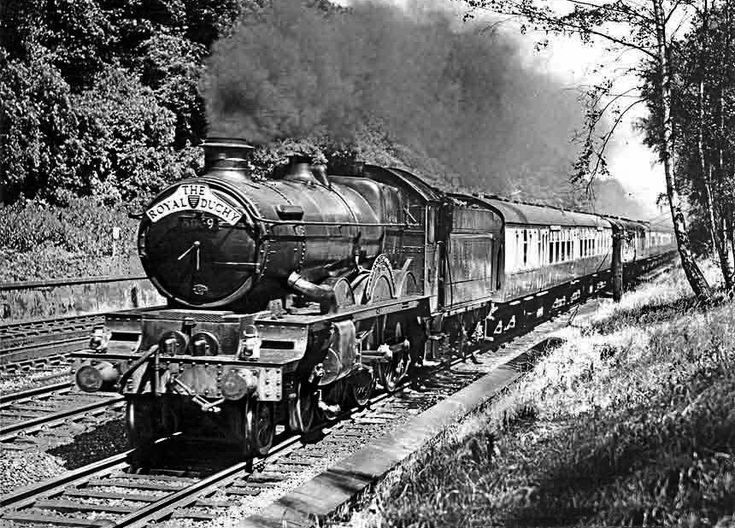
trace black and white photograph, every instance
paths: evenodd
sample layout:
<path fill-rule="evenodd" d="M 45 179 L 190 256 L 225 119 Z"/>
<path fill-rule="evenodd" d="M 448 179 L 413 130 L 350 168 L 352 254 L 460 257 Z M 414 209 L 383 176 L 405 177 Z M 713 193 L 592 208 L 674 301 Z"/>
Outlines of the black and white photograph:
<path fill-rule="evenodd" d="M 0 0 L 0 528 L 333 528 L 638 527 L 735 528 L 735 5 L 729 0 Z"/>

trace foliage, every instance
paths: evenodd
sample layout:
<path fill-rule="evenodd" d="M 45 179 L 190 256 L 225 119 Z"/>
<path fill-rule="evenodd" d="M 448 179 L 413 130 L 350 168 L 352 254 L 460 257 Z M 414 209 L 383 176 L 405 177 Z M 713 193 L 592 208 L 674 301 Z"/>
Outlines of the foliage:
<path fill-rule="evenodd" d="M 123 3 L 112 0 L 62 0 L 55 2 L 10 0 L 3 8 L 0 24 L 0 186 L 5 186 L 4 199 L 39 198 L 62 204 L 72 196 L 95 194 L 114 200 L 147 199 L 165 183 L 183 177 L 196 166 L 200 152 L 190 147 L 201 142 L 206 128 L 203 103 L 198 86 L 204 55 L 215 39 L 227 34 L 237 18 L 246 11 L 257 11 L 258 3 L 236 0 L 166 0 L 152 4 L 139 0 Z"/>
<path fill-rule="evenodd" d="M 481 415 L 457 429 L 463 431 L 430 451 L 425 465 L 412 469 L 378 498 L 379 515 L 365 526 L 490 526 L 494 525 L 661 526 L 731 526 L 735 491 L 735 382 L 733 367 L 735 360 L 735 306 L 732 302 L 711 308 L 682 312 L 682 305 L 697 305 L 678 271 L 625 297 L 621 305 L 605 304 L 597 319 L 579 329 L 567 329 L 567 343 L 540 362 L 533 372 L 516 388 Z"/>
<path fill-rule="evenodd" d="M 131 201 L 138 196 L 148 197 L 163 187 L 165 183 L 193 173 L 191 154 L 186 148 L 176 153 L 171 146 L 174 140 L 175 118 L 173 113 L 159 105 L 151 90 L 143 87 L 120 70 L 108 70 L 96 79 L 92 89 L 73 98 L 78 121 L 79 135 L 69 148 L 74 148 L 75 170 L 74 178 L 70 181 L 53 182 L 55 187 L 67 189 L 80 195 L 89 194 L 100 196 L 109 201 Z"/>
<path fill-rule="evenodd" d="M 12 281 L 75 276 L 92 276 L 110 274 L 126 274 L 140 269 L 135 248 L 137 221 L 128 218 L 126 209 L 119 204 L 110 206 L 92 198 L 71 198 L 67 207 L 59 208 L 39 202 L 20 201 L 0 209 L 0 238 L 3 242 L 0 252 L 0 281 Z M 120 228 L 120 239 L 114 243 L 112 235 L 114 226 Z"/>
<path fill-rule="evenodd" d="M 0 48 L 0 132 L 2 140 L 0 144 L 0 184 L 5 184 L 10 194 L 33 196 L 41 190 L 50 190 L 49 182 L 73 179 L 73 164 L 66 152 L 66 143 L 77 135 L 77 126 L 70 89 L 58 70 L 51 64 L 49 55 L 39 54 L 34 62 L 28 63 L 11 58 Z"/>
<path fill-rule="evenodd" d="M 726 289 L 732 291 L 735 286 L 735 274 L 729 252 L 735 251 L 735 241 L 731 235 L 735 228 L 735 160 L 731 146 L 735 138 L 735 74 L 735 37 L 730 0 L 708 6 L 706 2 L 697 12 L 691 31 L 672 48 L 671 61 L 675 74 L 672 78 L 672 124 L 675 136 L 676 176 L 690 203 L 691 209 L 698 218 L 698 225 L 706 227 L 704 245 L 718 258 Z M 648 119 L 644 124 L 652 145 L 656 146 L 656 124 Z M 650 93 L 655 82 L 654 73 L 649 71 L 644 90 Z"/>
<path fill-rule="evenodd" d="M 204 106 L 198 90 L 203 58 L 207 49 L 202 45 L 177 35 L 159 33 L 142 42 L 139 48 L 142 59 L 142 78 L 145 85 L 152 87 L 158 101 L 176 115 L 175 147 L 180 148 L 185 146 L 186 142 L 195 143 L 202 137 L 206 128 Z"/>
<path fill-rule="evenodd" d="M 642 104 L 648 109 L 650 117 L 648 144 L 657 152 L 663 168 L 672 223 L 682 265 L 691 288 L 702 301 L 712 300 L 712 291 L 696 262 L 688 230 L 686 212 L 681 196 L 680 182 L 676 178 L 677 157 L 675 129 L 673 123 L 672 83 L 677 73 L 672 66 L 672 55 L 682 39 L 677 33 L 684 21 L 700 8 L 700 1 L 682 2 L 675 0 L 652 0 L 643 4 L 636 0 L 590 1 L 569 0 L 560 3 L 547 0 L 466 0 L 471 7 L 520 18 L 525 21 L 521 28 L 522 33 L 527 26 L 557 33 L 578 35 L 583 42 L 604 42 L 609 51 L 620 52 L 618 59 L 625 53 L 635 53 L 636 65 L 623 68 L 623 73 L 617 75 L 637 84 L 618 91 L 614 91 L 615 81 L 608 78 L 587 90 L 588 110 L 585 123 L 586 133 L 581 134 L 582 148 L 576 163 L 573 180 L 590 184 L 597 175 L 607 173 L 605 152 L 617 128 L 631 110 Z M 598 132 L 605 122 L 601 117 L 612 114 L 612 126 L 602 134 Z M 641 86 L 650 80 L 649 89 Z"/>

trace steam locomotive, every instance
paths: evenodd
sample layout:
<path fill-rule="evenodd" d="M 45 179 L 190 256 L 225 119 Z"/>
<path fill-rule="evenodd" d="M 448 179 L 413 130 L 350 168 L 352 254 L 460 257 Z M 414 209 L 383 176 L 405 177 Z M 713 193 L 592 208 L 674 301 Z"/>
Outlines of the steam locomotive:
<path fill-rule="evenodd" d="M 127 399 L 126 424 L 132 446 L 142 446 L 175 431 L 209 435 L 239 446 L 245 458 L 267 454 L 279 423 L 296 432 L 308 431 L 318 418 L 332 416 L 347 405 L 365 405 L 377 384 L 392 392 L 413 367 L 440 356 L 447 341 L 497 341 L 590 296 L 614 288 L 619 294 L 622 275 L 633 278 L 661 263 L 673 253 L 671 233 L 640 222 L 507 201 L 489 196 L 443 193 L 405 170 L 360 164 L 329 171 L 303 157 L 293 156 L 285 173 L 268 180 L 253 179 L 248 168 L 253 147 L 239 140 L 211 139 L 205 143 L 205 170 L 202 176 L 174 184 L 160 194 L 146 210 L 139 227 L 138 252 L 147 275 L 167 301 L 167 307 L 137 309 L 107 314 L 104 328 L 96 330 L 87 350 L 76 353 L 76 384 L 84 391 L 120 391 Z"/>

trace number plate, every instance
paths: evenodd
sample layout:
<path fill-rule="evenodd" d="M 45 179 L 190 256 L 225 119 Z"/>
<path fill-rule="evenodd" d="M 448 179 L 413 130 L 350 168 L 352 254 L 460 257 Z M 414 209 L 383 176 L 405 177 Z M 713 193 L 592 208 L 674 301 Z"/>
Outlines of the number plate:
<path fill-rule="evenodd" d="M 179 224 L 183 229 L 192 230 L 202 230 L 215 231 L 219 230 L 219 223 L 218 219 L 208 215 L 202 215 L 197 217 L 179 217 Z"/>

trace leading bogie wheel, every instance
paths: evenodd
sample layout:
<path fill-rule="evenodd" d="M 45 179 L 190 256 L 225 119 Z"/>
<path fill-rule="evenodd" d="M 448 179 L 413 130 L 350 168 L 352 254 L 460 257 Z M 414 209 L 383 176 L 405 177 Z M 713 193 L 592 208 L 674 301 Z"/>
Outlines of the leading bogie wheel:
<path fill-rule="evenodd" d="M 289 426 L 292 431 L 302 433 L 309 431 L 312 427 L 316 419 L 318 403 L 316 394 L 311 384 L 302 381 L 297 384 L 296 399 L 289 401 Z"/>
<path fill-rule="evenodd" d="M 154 442 L 157 438 L 157 431 L 161 428 L 158 423 L 159 413 L 159 409 L 153 398 L 144 396 L 131 398 L 127 400 L 126 411 L 126 427 L 129 444 L 133 448 L 144 447 Z"/>
<path fill-rule="evenodd" d="M 266 456 L 272 445 L 275 434 L 275 410 L 272 402 L 262 402 L 258 400 L 251 399 L 245 404 L 243 421 L 244 429 L 243 433 L 244 441 L 244 453 L 245 457 L 257 456 L 262 457 Z"/>

